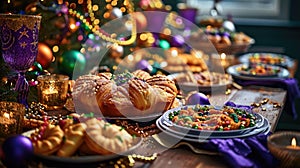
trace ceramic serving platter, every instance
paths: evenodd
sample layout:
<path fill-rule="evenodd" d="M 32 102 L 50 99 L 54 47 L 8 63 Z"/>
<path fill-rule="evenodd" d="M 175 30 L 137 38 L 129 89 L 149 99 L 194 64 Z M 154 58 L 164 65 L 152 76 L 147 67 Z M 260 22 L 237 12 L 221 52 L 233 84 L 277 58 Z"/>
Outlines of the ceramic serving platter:
<path fill-rule="evenodd" d="M 242 73 L 238 71 L 241 67 L 246 66 L 248 66 L 248 64 L 240 64 L 231 66 L 227 69 L 227 73 L 231 74 L 234 77 L 239 79 L 248 80 L 262 80 L 279 79 L 284 79 L 289 77 L 289 75 L 290 75 L 288 70 L 284 68 L 276 66 L 271 66 L 273 67 L 279 70 L 279 72 L 275 74 L 265 75 L 257 75 Z M 270 66 L 272 65 L 268 65 Z"/>

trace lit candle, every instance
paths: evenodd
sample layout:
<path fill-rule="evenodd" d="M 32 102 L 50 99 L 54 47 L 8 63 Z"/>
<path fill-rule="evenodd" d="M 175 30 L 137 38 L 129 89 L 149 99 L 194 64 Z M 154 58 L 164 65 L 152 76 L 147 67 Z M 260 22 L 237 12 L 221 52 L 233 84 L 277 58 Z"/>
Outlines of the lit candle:
<path fill-rule="evenodd" d="M 37 87 L 38 91 L 38 96 L 39 102 L 43 104 L 46 108 L 46 110 L 51 110 L 56 109 L 63 108 L 64 104 L 66 103 L 68 90 L 68 85 L 69 77 L 64 75 L 54 74 L 50 75 L 41 75 L 37 77 L 38 83 Z"/>
<path fill-rule="evenodd" d="M 176 49 L 172 49 L 171 51 L 171 55 L 174 57 L 177 57 L 178 55 L 178 51 Z"/>
<path fill-rule="evenodd" d="M 227 63 L 228 63 L 226 59 L 226 54 L 225 53 L 221 53 L 220 57 L 221 59 L 221 64 L 223 67 L 227 67 Z"/>
<path fill-rule="evenodd" d="M 10 117 L 10 114 L 6 112 L 4 112 L 0 118 L 0 137 L 5 137 L 12 134 L 16 133 L 17 129 L 16 119 Z"/>
<path fill-rule="evenodd" d="M 226 54 L 225 53 L 221 53 L 221 55 L 220 56 L 222 60 L 225 60 L 226 58 Z"/>
<path fill-rule="evenodd" d="M 43 93 L 44 94 L 55 94 L 59 92 L 55 89 L 54 85 L 53 87 L 55 81 L 50 81 L 50 85 L 49 88 L 44 90 Z"/>
<path fill-rule="evenodd" d="M 292 144 L 286 147 L 289 149 L 295 149 L 300 150 L 300 146 L 297 146 L 296 138 L 294 138 L 296 137 L 292 138 L 291 143 Z"/>
<path fill-rule="evenodd" d="M 56 81 L 50 81 L 50 85 L 49 88 L 42 91 L 43 100 L 48 103 L 44 103 L 46 104 L 48 104 L 54 101 L 58 98 L 58 92 L 55 88 L 54 83 Z M 41 102 L 43 103 L 45 102 Z"/>

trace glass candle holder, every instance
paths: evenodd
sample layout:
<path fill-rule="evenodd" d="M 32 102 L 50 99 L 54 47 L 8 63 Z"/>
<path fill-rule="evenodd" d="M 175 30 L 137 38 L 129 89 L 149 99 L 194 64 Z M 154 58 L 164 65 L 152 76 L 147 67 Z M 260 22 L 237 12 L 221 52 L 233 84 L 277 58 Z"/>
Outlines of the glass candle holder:
<path fill-rule="evenodd" d="M 0 138 L 6 138 L 11 135 L 18 134 L 22 133 L 23 125 L 23 120 L 25 112 L 25 106 L 22 104 L 15 102 L 9 102 L 4 101 L 0 102 Z"/>
<path fill-rule="evenodd" d="M 267 140 L 268 147 L 270 151 L 275 157 L 281 161 L 281 167 L 296 167 L 300 165 L 300 132 L 288 131 L 280 131 L 282 132 L 277 132 L 269 136 Z"/>
<path fill-rule="evenodd" d="M 38 83 L 37 87 L 38 93 L 38 98 L 39 102 L 43 104 L 45 106 L 46 110 L 54 110 L 63 108 L 65 104 L 67 99 L 68 87 L 69 77 L 65 75 L 55 74 L 51 74 L 53 75 L 42 75 L 37 77 Z"/>

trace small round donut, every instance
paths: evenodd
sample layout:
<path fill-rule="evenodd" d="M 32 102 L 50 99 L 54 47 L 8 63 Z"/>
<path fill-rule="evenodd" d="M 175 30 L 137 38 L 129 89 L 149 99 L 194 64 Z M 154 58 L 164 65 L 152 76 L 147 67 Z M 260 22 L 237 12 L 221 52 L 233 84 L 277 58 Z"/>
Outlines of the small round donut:
<path fill-rule="evenodd" d="M 61 146 L 61 144 L 63 140 L 64 133 L 62 129 L 57 125 L 48 124 L 45 129 L 43 135 L 42 133 L 41 139 L 40 139 L 33 143 L 34 151 L 34 153 L 39 154 L 46 155 L 50 155 L 56 152 Z"/>

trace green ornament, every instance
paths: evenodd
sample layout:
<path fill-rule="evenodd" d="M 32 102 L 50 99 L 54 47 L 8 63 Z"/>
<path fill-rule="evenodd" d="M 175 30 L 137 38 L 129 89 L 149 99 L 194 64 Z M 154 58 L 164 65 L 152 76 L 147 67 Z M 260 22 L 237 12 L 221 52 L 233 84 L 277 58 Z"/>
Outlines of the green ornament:
<path fill-rule="evenodd" d="M 89 33 L 88 38 L 94 40 L 95 39 L 95 35 L 94 34 L 90 34 Z"/>
<path fill-rule="evenodd" d="M 160 40 L 159 42 L 159 46 L 164 49 L 166 50 L 170 48 L 170 43 L 168 41 L 164 40 Z"/>
<path fill-rule="evenodd" d="M 86 64 L 86 60 L 83 54 L 80 52 L 76 50 L 68 50 L 70 51 L 65 51 L 62 55 L 58 61 L 58 69 L 60 72 L 69 76 L 73 76 L 72 75 L 76 64 L 76 71 L 84 72 Z"/>

